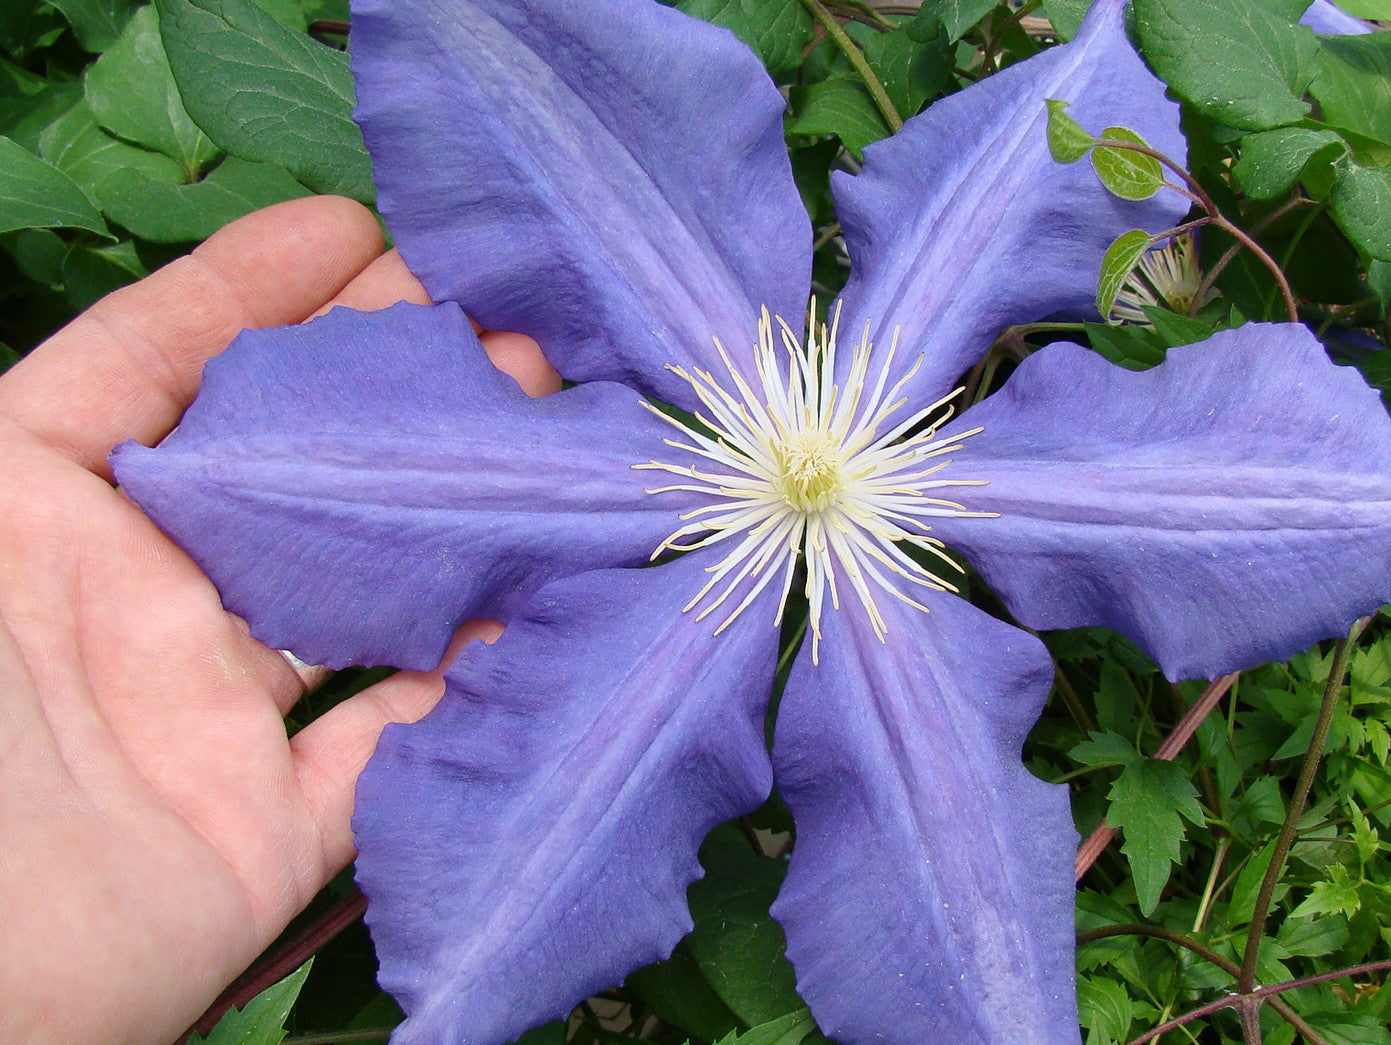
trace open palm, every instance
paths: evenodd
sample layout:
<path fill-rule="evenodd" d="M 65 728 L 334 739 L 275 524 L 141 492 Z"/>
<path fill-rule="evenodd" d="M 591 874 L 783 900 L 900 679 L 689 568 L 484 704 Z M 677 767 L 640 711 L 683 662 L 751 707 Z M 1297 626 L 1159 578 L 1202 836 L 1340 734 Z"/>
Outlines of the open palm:
<path fill-rule="evenodd" d="M 280 654 L 251 639 L 198 568 L 111 485 L 106 456 L 113 445 L 131 437 L 152 444 L 172 429 L 196 389 L 203 362 L 243 327 L 298 322 L 332 303 L 369 309 L 425 295 L 394 255 L 382 255 L 377 224 L 365 210 L 345 200 L 318 198 L 273 207 L 229 226 L 188 258 L 104 300 L 0 379 L 0 714 L 0 1034 L 15 1042 L 158 1041 L 176 1037 L 351 856 L 352 785 L 386 721 L 417 719 L 443 691 L 437 674 L 402 673 L 354 697 L 288 740 L 281 717 L 303 692 L 304 682 Z M 549 390 L 555 380 L 531 345 L 505 336 L 484 339 L 495 359 L 533 393 Z M 487 630 L 476 624 L 461 632 L 461 641 Z"/>

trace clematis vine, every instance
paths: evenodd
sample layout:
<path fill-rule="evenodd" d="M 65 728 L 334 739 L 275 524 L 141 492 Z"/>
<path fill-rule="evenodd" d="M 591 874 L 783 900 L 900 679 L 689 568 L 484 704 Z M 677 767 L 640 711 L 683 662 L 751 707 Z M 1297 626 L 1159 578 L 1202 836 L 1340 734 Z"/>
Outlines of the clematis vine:
<path fill-rule="evenodd" d="M 998 393 L 963 411 L 952 388 L 1006 325 L 1089 309 L 1104 248 L 1124 229 L 1172 227 L 1184 207 L 1176 193 L 1130 203 L 1107 195 L 1086 166 L 1051 162 L 1045 100 L 1061 98 L 1088 131 L 1130 126 L 1168 156 L 1184 154 L 1176 109 L 1126 41 L 1122 0 L 1096 0 L 1076 38 L 934 104 L 833 184 L 853 274 L 821 325 L 805 330 L 812 239 L 782 140 L 783 99 L 752 53 L 727 33 L 648 0 L 360 0 L 352 20 L 360 121 L 375 163 L 382 209 L 407 261 L 440 305 L 358 314 L 339 308 L 304 326 L 246 333 L 208 366 L 199 400 L 160 448 L 119 447 L 115 472 L 132 497 L 197 559 L 261 640 L 313 662 L 434 667 L 461 621 L 494 616 L 508 625 L 495 647 L 471 646 L 448 672 L 443 702 L 419 724 L 388 728 L 359 785 L 355 828 L 382 980 L 407 1012 L 397 1041 L 503 1043 L 669 952 L 691 925 L 684 898 L 707 830 L 762 803 L 775 780 L 796 819 L 796 843 L 776 907 L 802 994 L 824 1031 L 841 1042 L 1074 1042 L 1072 826 L 1065 789 L 1032 778 L 1019 752 L 1048 692 L 1052 665 L 1040 641 L 955 595 L 963 555 L 1028 628 L 1108 625 L 1137 641 L 1172 678 L 1207 676 L 1290 654 L 1335 633 L 1391 596 L 1391 426 L 1377 396 L 1297 325 L 1250 325 L 1177 350 L 1150 372 L 1124 372 L 1076 345 L 1053 344 L 1029 356 Z M 489 328 L 531 333 L 572 388 L 532 401 L 487 363 L 464 312 Z M 763 735 L 781 628 L 805 602 L 809 627 L 782 696 L 770 756 Z"/>

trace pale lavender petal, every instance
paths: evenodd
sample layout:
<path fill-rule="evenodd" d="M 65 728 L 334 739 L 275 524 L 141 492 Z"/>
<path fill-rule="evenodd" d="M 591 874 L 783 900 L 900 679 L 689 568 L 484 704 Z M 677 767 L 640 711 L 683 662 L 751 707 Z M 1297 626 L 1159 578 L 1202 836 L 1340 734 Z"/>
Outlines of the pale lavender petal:
<path fill-rule="evenodd" d="M 1078 1039 L 1073 972 L 1073 864 L 1076 842 L 1065 788 L 1043 784 L 1023 768 L 1019 750 L 1048 693 L 1052 663 L 1039 641 L 950 595 L 937 595 L 929 600 L 930 615 L 884 597 L 887 640 L 882 646 L 858 606 L 826 616 L 817 667 L 802 649 L 780 705 L 774 750 L 777 786 L 793 812 L 798 833 L 785 884 L 772 912 L 785 927 L 799 990 L 826 1034 L 844 1045 L 920 1045 L 927 1042 L 1057 1045 Z"/>
<path fill-rule="evenodd" d="M 630 466 L 663 454 L 667 426 L 640 405 L 638 395 L 620 385 L 597 383 L 534 401 L 491 365 L 458 307 L 401 305 L 373 314 L 338 308 L 303 326 L 245 332 L 206 368 L 201 393 L 174 434 L 153 450 L 127 442 L 112 457 L 121 486 L 210 574 L 228 608 L 246 618 L 256 638 L 318 664 L 385 663 L 422 669 L 436 666 L 456 626 L 473 617 L 505 618 L 531 593 L 551 579 L 598 566 L 643 562 L 677 526 L 680 495 L 646 495 L 652 474 Z"/>
<path fill-rule="evenodd" d="M 1300 20 L 1301 24 L 1308 26 L 1317 33 L 1327 35 L 1343 35 L 1364 34 L 1372 31 L 1372 27 L 1360 19 L 1348 14 L 1329 0 L 1314 0 Z"/>
<path fill-rule="evenodd" d="M 1021 622 L 1036 629 L 1105 624 L 1139 642 L 1171 678 L 1206 677 L 1288 655 L 1338 633 L 1391 597 L 1391 422 L 1377 395 L 1352 368 L 1335 367 L 1305 327 L 1289 324 L 1251 324 L 1169 352 L 1167 362 L 1143 374 L 1124 370 L 1075 345 L 1053 344 L 1026 360 L 1001 391 L 965 414 L 946 433 L 982 425 L 947 471 L 955 478 L 988 480 L 986 487 L 959 487 L 952 495 L 972 509 L 1000 512 L 1000 518 L 938 520 L 935 533 L 966 554 Z"/>
<path fill-rule="evenodd" d="M 810 226 L 794 184 L 782 135 L 782 98 L 753 54 L 729 33 L 648 0 L 418 0 L 362 0 L 354 5 L 352 54 L 359 101 L 357 116 L 373 156 L 380 205 L 408 263 L 437 300 L 455 299 L 485 327 L 533 334 L 562 375 L 573 380 L 612 379 L 632 383 L 673 403 L 692 404 L 691 388 L 663 368 L 669 365 L 710 365 L 713 335 L 746 360 L 762 304 L 801 325 L 810 273 Z"/>
<path fill-rule="evenodd" d="M 409 1016 L 392 1041 L 491 1044 L 511 1041 L 531 1025 L 563 1015 L 582 998 L 619 982 L 632 969 L 665 957 L 690 927 L 685 888 L 700 875 L 696 849 L 712 825 L 758 806 L 772 785 L 762 726 L 779 636 L 768 591 L 717 638 L 714 620 L 681 611 L 703 581 L 708 551 L 654 569 L 594 572 L 549 585 L 519 612 L 495 647 L 472 646 L 449 673 L 447 694 L 436 710 L 414 726 L 389 726 L 358 787 L 354 824 L 360 849 L 357 876 L 371 902 L 367 916 L 382 964 L 380 978 Z"/>
<path fill-rule="evenodd" d="M 1182 163 L 1185 153 L 1176 104 L 1164 98 L 1164 85 L 1150 74 L 1125 37 L 1122 0 L 1096 0 L 1074 40 L 1009 68 L 931 106 L 889 140 L 868 147 L 862 173 L 833 178 L 838 210 L 852 262 L 852 275 L 843 296 L 841 340 L 859 339 L 867 323 L 875 342 L 886 347 L 897 329 L 902 366 L 926 357 L 911 386 L 914 399 L 930 401 L 946 392 L 1006 326 L 1061 312 L 1092 313 L 1100 262 L 1106 247 L 1122 232 L 1137 227 L 1159 230 L 1174 225 L 1189 203 L 1168 189 L 1140 204 L 1120 200 L 1103 189 L 1087 160 L 1065 166 L 1051 159 L 1046 140 L 1047 99 L 1071 101 L 1069 114 L 1095 135 L 1116 124 L 1136 130 L 1158 149 Z"/>

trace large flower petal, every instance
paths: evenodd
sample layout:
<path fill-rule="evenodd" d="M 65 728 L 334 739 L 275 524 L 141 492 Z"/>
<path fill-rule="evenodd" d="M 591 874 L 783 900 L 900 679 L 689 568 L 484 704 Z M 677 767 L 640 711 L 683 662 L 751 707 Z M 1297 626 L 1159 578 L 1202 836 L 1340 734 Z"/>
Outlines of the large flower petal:
<path fill-rule="evenodd" d="M 373 157 L 381 207 L 408 263 L 437 300 L 457 300 L 485 327 L 531 333 L 567 379 L 621 379 L 683 406 L 693 402 L 690 388 L 663 368 L 713 360 L 712 334 L 744 361 L 756 339 L 760 305 L 796 320 L 803 314 L 810 271 L 810 226 L 795 188 L 781 130 L 782 98 L 753 54 L 728 33 L 648 0 L 608 0 L 580 5 L 567 0 L 422 0 L 412 3 L 361 0 L 354 5 L 352 50 L 359 100 L 357 115 Z"/>
<path fill-rule="evenodd" d="M 1008 69 L 939 102 L 907 122 L 893 138 L 869 147 L 859 176 L 836 175 L 832 184 L 853 267 L 844 295 L 842 339 L 859 338 L 867 323 L 876 343 L 886 346 L 897 328 L 904 366 L 926 354 L 909 394 L 926 402 L 943 395 L 1006 326 L 1056 313 L 1092 311 L 1102 253 L 1116 236 L 1134 226 L 1157 230 L 1172 226 L 1188 207 L 1187 201 L 1169 189 L 1140 204 L 1122 201 L 1105 191 L 1087 161 L 1062 166 L 1050 157 L 1046 134 L 1048 98 L 1071 101 L 1069 113 L 1093 134 L 1118 124 L 1138 131 L 1155 147 L 1181 162 L 1186 154 L 1175 104 L 1164 99 L 1164 87 L 1145 67 L 1125 37 L 1122 0 L 1096 0 L 1075 39 Z"/>
<path fill-rule="evenodd" d="M 371 901 L 368 917 L 382 962 L 381 983 L 396 995 L 409 1017 L 393 1041 L 489 1044 L 510 1041 L 532 1024 L 563 1015 L 584 996 L 615 983 L 635 967 L 665 957 L 690 926 L 685 888 L 700 875 L 696 849 L 714 823 L 748 811 L 766 797 L 772 782 L 762 731 L 778 638 L 767 593 L 717 638 L 712 620 L 698 621 L 681 608 L 701 585 L 710 553 L 697 553 L 656 569 L 594 572 L 548 586 L 518 614 L 494 648 L 473 646 L 450 672 L 444 702 L 415 726 L 390 726 L 359 783 L 357 799 L 358 877 Z"/>
<path fill-rule="evenodd" d="M 1072 868 L 1076 842 L 1065 789 L 1043 784 L 1023 769 L 1019 750 L 1047 695 L 1052 665 L 1040 642 L 950 595 L 932 597 L 930 615 L 885 598 L 886 642 L 880 645 L 864 614 L 849 609 L 824 618 L 819 667 L 801 651 L 780 706 L 774 751 L 776 780 L 797 821 L 797 838 L 785 885 L 772 911 L 784 925 L 800 991 L 826 1033 L 845 1045 L 920 1045 L 925 1042 L 1055 1044 L 1077 1039 L 1073 973 Z"/>
<path fill-rule="evenodd" d="M 1170 677 L 1208 677 L 1256 662 L 1283 658 L 1337 632 L 1390 597 L 1385 573 L 1391 550 L 1391 423 L 1378 397 L 1353 369 L 1333 366 L 1313 336 L 1301 326 L 1252 324 L 1170 352 L 1167 362 L 1145 373 L 1128 372 L 1075 345 L 1051 345 L 1027 359 L 1002 390 L 958 419 L 955 430 L 982 425 L 949 468 L 954 477 L 988 480 L 986 487 L 958 489 L 956 497 L 972 509 L 1001 512 L 1000 518 L 937 520 L 936 534 L 965 552 L 1021 622 L 1038 629 L 1100 624 L 1123 632 L 1144 647 Z"/>
<path fill-rule="evenodd" d="M 434 667 L 459 623 L 477 615 L 504 618 L 543 582 L 584 569 L 644 560 L 675 527 L 680 495 L 644 495 L 651 474 L 630 466 L 663 454 L 667 426 L 640 406 L 638 395 L 619 385 L 597 383 L 533 401 L 488 362 L 470 326 L 454 304 L 432 308 L 403 304 L 374 314 L 338 309 L 304 326 L 244 332 L 225 353 L 208 363 L 200 395 L 174 434 L 154 450 L 127 443 L 112 456 L 117 478 L 134 499 L 197 560 L 217 585 L 226 606 L 247 619 L 256 637 L 319 664 L 386 663 L 415 668 Z"/>

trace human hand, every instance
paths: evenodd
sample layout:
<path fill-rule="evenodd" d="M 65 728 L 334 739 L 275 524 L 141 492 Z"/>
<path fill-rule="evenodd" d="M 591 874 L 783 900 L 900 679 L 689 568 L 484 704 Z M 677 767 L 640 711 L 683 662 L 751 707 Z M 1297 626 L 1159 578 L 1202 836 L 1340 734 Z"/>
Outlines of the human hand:
<path fill-rule="evenodd" d="M 253 640 L 194 563 L 112 486 L 106 455 L 128 437 L 152 445 L 172 429 L 196 391 L 203 363 L 244 327 L 295 323 L 335 303 L 369 310 L 426 295 L 395 254 L 382 255 L 380 231 L 368 211 L 347 200 L 320 197 L 278 205 L 231 224 L 189 256 L 99 302 L 0 379 L 0 714 L 0 1038 L 28 1042 L 159 1042 L 177 1037 L 353 854 L 350 819 L 354 783 L 385 723 L 423 716 L 442 694 L 441 672 L 397 674 L 339 705 L 288 740 L 282 719 L 306 684 L 280 654 Z M 482 338 L 491 358 L 533 395 L 556 390 L 560 381 L 527 338 L 490 334 Z M 499 626 L 476 621 L 460 630 L 454 648 L 475 637 L 494 637 Z"/>

